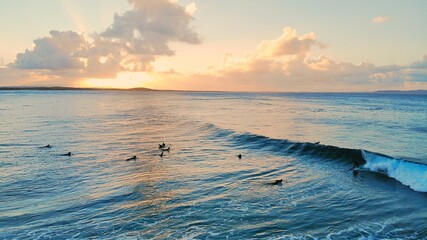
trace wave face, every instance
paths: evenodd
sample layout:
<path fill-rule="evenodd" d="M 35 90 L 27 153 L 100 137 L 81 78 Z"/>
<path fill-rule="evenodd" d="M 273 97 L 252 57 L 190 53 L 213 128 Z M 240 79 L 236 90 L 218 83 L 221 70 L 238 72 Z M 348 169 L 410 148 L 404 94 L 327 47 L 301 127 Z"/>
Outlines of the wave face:
<path fill-rule="evenodd" d="M 363 167 L 371 171 L 380 173 L 385 174 L 390 177 L 395 179 L 414 190 L 421 192 L 427 192 L 427 165 L 402 160 L 393 158 L 385 155 L 377 154 L 368 151 L 362 150 L 363 156 L 366 162 Z"/>
<path fill-rule="evenodd" d="M 318 143 L 304 142 L 298 142 L 285 139 L 275 139 L 260 135 L 249 133 L 238 133 L 231 130 L 223 129 L 219 128 L 212 124 L 206 124 L 202 129 L 211 131 L 215 137 L 220 137 L 218 138 L 226 137 L 234 141 L 240 146 L 244 146 L 249 149 L 258 149 L 288 154 L 292 154 L 310 156 L 336 160 L 342 160 L 350 162 L 356 161 L 362 165 L 366 162 L 363 157 L 362 151 L 357 149 L 342 148 L 337 146 L 323 145 Z"/>
<path fill-rule="evenodd" d="M 362 166 L 363 170 L 367 170 L 385 175 L 394 179 L 416 191 L 421 192 L 427 192 L 427 165 L 394 158 L 380 153 L 376 153 L 361 149 L 357 149 L 343 148 L 336 146 L 325 145 L 307 142 L 296 142 L 285 139 L 276 139 L 249 133 L 238 133 L 231 130 L 220 129 L 212 124 L 207 124 L 204 129 L 210 129 L 214 133 L 216 137 L 229 137 L 240 145 L 244 145 L 247 148 L 271 151 L 287 155 L 297 155 L 306 157 L 319 158 L 330 160 L 344 161 L 350 163 L 357 162 Z"/>

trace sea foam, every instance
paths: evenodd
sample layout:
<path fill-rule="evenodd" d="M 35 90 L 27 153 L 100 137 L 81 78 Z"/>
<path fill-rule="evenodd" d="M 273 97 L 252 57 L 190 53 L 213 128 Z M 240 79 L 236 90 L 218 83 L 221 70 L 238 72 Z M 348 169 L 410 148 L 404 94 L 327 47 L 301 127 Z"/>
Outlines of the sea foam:
<path fill-rule="evenodd" d="M 380 155 L 363 150 L 362 151 L 363 156 L 367 163 L 363 167 L 372 171 L 381 173 L 386 175 L 397 180 L 403 184 L 410 187 L 414 190 L 421 192 L 427 192 L 427 165 L 397 159 L 383 155 Z"/>

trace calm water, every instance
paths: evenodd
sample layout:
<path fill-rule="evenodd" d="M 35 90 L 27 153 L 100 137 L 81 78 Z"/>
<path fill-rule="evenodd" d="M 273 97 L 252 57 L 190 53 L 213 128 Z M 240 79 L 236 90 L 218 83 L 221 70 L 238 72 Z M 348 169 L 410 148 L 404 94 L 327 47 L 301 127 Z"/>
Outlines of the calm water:
<path fill-rule="evenodd" d="M 79 91 L 1 91 L 0 96 L 0 239 L 219 239 L 427 239 L 427 96 L 360 94 L 278 94 Z M 161 158 L 158 144 L 163 142 L 172 149 Z M 354 161 L 363 165 L 358 172 L 350 171 Z M 270 185 L 275 179 L 284 179 L 281 186 Z M 136 154 L 137 161 L 125 161 Z M 38 148 L 49 143 L 53 148 Z M 74 156 L 59 156 L 70 151 Z M 238 153 L 244 155 L 240 161 L 237 157 Z"/>

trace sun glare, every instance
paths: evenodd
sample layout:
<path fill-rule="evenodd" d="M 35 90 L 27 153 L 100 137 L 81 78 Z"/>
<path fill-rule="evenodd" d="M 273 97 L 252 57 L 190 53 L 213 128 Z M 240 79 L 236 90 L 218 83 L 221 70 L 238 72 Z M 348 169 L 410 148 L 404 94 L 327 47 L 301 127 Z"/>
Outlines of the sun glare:
<path fill-rule="evenodd" d="M 137 72 L 120 72 L 116 78 L 106 79 L 88 79 L 84 80 L 80 83 L 79 87 L 102 88 L 121 88 L 125 89 L 129 88 L 144 87 L 145 83 L 151 80 L 151 77 L 147 73 Z"/>

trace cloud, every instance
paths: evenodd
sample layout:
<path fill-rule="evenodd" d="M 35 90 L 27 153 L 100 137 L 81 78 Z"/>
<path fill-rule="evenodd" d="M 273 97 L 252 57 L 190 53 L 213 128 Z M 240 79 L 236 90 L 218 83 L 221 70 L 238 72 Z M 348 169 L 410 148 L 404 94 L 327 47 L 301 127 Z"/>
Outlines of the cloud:
<path fill-rule="evenodd" d="M 323 46 L 312 33 L 297 35 L 295 29 L 286 27 L 281 36 L 275 39 L 262 41 L 254 50 L 254 52 L 240 59 L 233 59 L 228 53 L 224 58 L 223 65 L 206 69 L 196 73 L 185 74 L 173 72 L 158 73 L 154 76 L 155 80 L 150 83 L 148 87 L 167 89 L 169 85 L 176 86 L 183 90 L 228 90 L 251 91 L 369 91 L 381 89 L 403 89 L 409 87 L 419 86 L 423 83 L 427 83 L 427 55 L 421 60 L 405 66 L 390 65 L 386 66 L 377 66 L 371 63 L 362 63 L 358 64 L 338 62 L 326 56 L 321 56 L 317 58 L 308 58 L 309 53 L 314 46 Z M 421 83 L 416 85 L 412 83 Z"/>
<path fill-rule="evenodd" d="M 85 39 L 80 35 L 71 31 L 62 32 L 56 31 L 50 31 L 50 36 L 48 37 L 38 39 L 34 41 L 35 46 L 33 50 L 27 50 L 23 53 L 19 53 L 16 58 L 16 61 L 10 66 L 23 69 L 49 69 L 53 70 L 58 69 L 78 69 L 84 66 L 83 62 L 77 57 L 78 53 L 85 45 Z"/>
<path fill-rule="evenodd" d="M 115 79 L 118 73 L 129 72 L 147 72 L 154 78 L 146 87 L 165 89 L 259 91 L 367 91 L 379 89 L 400 89 L 416 87 L 427 88 L 427 55 L 422 59 L 411 64 L 403 66 L 392 65 L 386 66 L 377 66 L 371 63 L 356 64 L 336 61 L 327 56 L 311 57 L 314 50 L 324 48 L 325 44 L 318 40 L 314 32 L 298 34 L 295 28 L 285 27 L 277 38 L 263 40 L 246 56 L 235 57 L 226 53 L 221 65 L 190 73 L 164 72 L 154 72 L 152 65 L 159 57 L 173 56 L 175 52 L 171 47 L 172 43 L 200 44 L 201 38 L 191 25 L 193 12 L 197 10 L 196 4 L 192 3 L 184 7 L 172 0 L 128 0 L 133 9 L 120 14 L 115 14 L 112 24 L 102 32 L 92 34 L 90 38 L 72 31 L 51 31 L 48 36 L 34 40 L 34 47 L 16 55 L 16 60 L 5 67 L 0 67 L 0 85 L 72 85 L 87 79 Z M 387 21 L 389 17 L 378 17 L 380 22 Z"/>
<path fill-rule="evenodd" d="M 67 78 L 114 78 L 119 71 L 148 71 L 152 69 L 151 65 L 158 57 L 175 55 L 175 53 L 169 46 L 171 42 L 180 42 L 190 44 L 197 44 L 202 41 L 190 24 L 193 19 L 186 9 L 175 2 L 164 0 L 127 0 L 134 8 L 122 14 L 115 14 L 113 23 L 104 31 L 92 34 L 91 39 L 72 31 L 51 31 L 50 36 L 34 40 L 34 48 L 18 54 L 15 61 L 8 66 L 13 68 L 38 70 L 42 72 L 49 70 L 49 75 Z M 195 5 L 191 5 L 188 9 L 195 11 Z"/>
<path fill-rule="evenodd" d="M 189 27 L 189 22 L 193 19 L 187 13 L 183 7 L 165 0 L 128 0 L 135 8 L 121 15 L 116 14 L 112 25 L 107 30 L 100 34 L 102 37 L 119 40 L 125 47 L 128 52 L 135 54 L 168 55 L 172 55 L 173 51 L 169 49 L 167 44 L 171 41 L 183 42 L 193 44 L 200 43 L 200 39 L 197 33 Z"/>
<path fill-rule="evenodd" d="M 266 40 L 260 43 L 256 50 L 258 57 L 278 57 L 286 55 L 300 55 L 304 56 L 313 46 L 318 46 L 323 47 L 324 45 L 316 40 L 316 35 L 312 32 L 298 37 L 296 30 L 290 27 L 285 27 L 281 36 L 275 39 L 271 40 Z"/>
<path fill-rule="evenodd" d="M 24 70 L 19 70 L 11 68 L 0 67 L 0 80 L 1 86 L 13 86 L 25 84 L 25 81 L 27 81 L 29 77 L 28 71 Z"/>
<path fill-rule="evenodd" d="M 193 16 L 197 9 L 196 4 L 197 3 L 193 2 L 189 4 L 185 7 L 185 11 L 190 15 Z"/>
<path fill-rule="evenodd" d="M 422 60 L 418 61 L 415 62 L 410 65 L 411 68 L 418 69 L 427 69 L 427 55 L 424 55 Z"/>
<path fill-rule="evenodd" d="M 0 80 L 1 86 L 40 86 L 45 85 L 54 86 L 52 85 L 60 86 L 69 85 L 68 83 L 81 80 L 72 75 L 68 75 L 64 73 L 62 77 L 52 73 L 52 71 L 47 69 L 21 69 L 8 67 L 4 68 L 0 67 Z"/>
<path fill-rule="evenodd" d="M 371 20 L 375 23 L 383 23 L 390 20 L 390 17 L 384 16 L 379 16 L 374 18 Z"/>
<path fill-rule="evenodd" d="M 408 79 L 408 81 L 416 83 L 426 83 L 427 85 L 427 55 L 425 55 L 421 61 L 417 61 L 413 63 L 407 68 L 404 69 L 405 72 Z"/>

